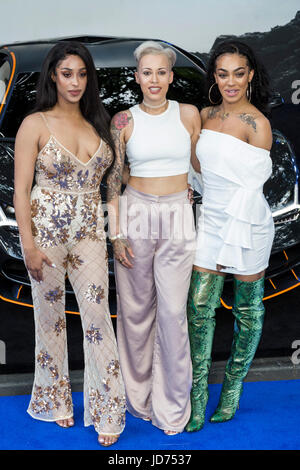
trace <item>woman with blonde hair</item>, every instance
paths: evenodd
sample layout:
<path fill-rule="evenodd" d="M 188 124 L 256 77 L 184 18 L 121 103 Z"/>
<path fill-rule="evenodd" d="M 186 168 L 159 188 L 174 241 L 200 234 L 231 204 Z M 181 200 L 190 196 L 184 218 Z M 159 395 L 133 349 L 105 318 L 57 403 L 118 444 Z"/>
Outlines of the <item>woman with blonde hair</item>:
<path fill-rule="evenodd" d="M 137 65 L 135 76 L 143 94 L 143 101 L 129 109 L 115 114 L 111 127 L 117 153 L 115 163 L 108 177 L 108 191 L 110 234 L 114 249 L 116 282 L 118 299 L 117 335 L 121 366 L 125 384 L 128 410 L 135 416 L 147 420 L 170 435 L 183 431 L 190 414 L 190 393 L 192 374 L 186 315 L 186 302 L 193 262 L 195 234 L 192 207 L 188 198 L 188 174 L 191 158 L 195 161 L 195 147 L 200 129 L 200 116 L 196 107 L 168 100 L 166 96 L 173 79 L 172 68 L 177 57 L 173 49 L 152 41 L 146 41 L 135 50 Z M 122 197 L 120 198 L 125 152 L 129 160 L 130 174 L 128 183 Z"/>

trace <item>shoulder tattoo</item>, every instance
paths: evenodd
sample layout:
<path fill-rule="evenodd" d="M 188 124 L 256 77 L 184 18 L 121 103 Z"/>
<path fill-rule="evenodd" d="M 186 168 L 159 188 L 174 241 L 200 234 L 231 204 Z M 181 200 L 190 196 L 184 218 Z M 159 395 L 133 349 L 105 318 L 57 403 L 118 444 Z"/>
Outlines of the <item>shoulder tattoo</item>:
<path fill-rule="evenodd" d="M 111 125 L 111 130 L 114 131 L 120 131 L 127 126 L 132 118 L 132 117 L 125 112 L 119 112 L 113 119 Z"/>
<path fill-rule="evenodd" d="M 210 119 L 214 119 L 219 111 L 219 106 L 215 106 L 211 108 L 208 111 L 207 118 Z"/>
<path fill-rule="evenodd" d="M 257 132 L 257 128 L 255 120 L 255 118 L 249 114 L 245 113 L 243 113 L 239 115 L 239 118 L 248 125 L 250 125 L 254 130 L 254 132 Z"/>
<path fill-rule="evenodd" d="M 208 119 L 213 119 L 218 115 L 219 118 L 223 121 L 228 118 L 230 113 L 228 111 L 227 113 L 221 112 L 220 106 L 216 106 L 210 109 L 209 108 L 208 115 Z"/>

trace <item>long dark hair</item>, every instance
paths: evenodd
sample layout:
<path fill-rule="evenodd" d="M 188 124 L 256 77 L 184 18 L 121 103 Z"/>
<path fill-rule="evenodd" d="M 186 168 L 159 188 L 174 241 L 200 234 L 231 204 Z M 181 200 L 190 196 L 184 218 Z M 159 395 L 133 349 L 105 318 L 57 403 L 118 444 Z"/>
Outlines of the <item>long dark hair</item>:
<path fill-rule="evenodd" d="M 84 118 L 93 126 L 99 135 L 111 148 L 114 154 L 114 145 L 110 131 L 109 126 L 111 118 L 105 109 L 99 95 L 98 81 L 95 66 L 91 55 L 85 46 L 80 43 L 73 41 L 67 41 L 56 44 L 49 52 L 43 63 L 37 86 L 37 94 L 35 106 L 31 113 L 48 110 L 54 107 L 57 102 L 57 91 L 56 86 L 51 77 L 56 71 L 57 64 L 68 56 L 73 55 L 79 56 L 85 64 L 87 72 L 87 84 L 85 92 L 80 101 L 80 109 Z"/>
<path fill-rule="evenodd" d="M 254 75 L 251 84 L 252 91 L 251 92 L 251 103 L 261 111 L 264 113 L 268 113 L 269 109 L 269 103 L 271 94 L 269 87 L 269 78 L 265 68 L 255 55 L 252 49 L 246 44 L 237 40 L 228 40 L 220 43 L 212 50 L 208 64 L 207 73 L 207 91 L 215 82 L 214 74 L 216 69 L 216 62 L 219 56 L 226 53 L 233 54 L 238 54 L 245 57 L 247 60 L 250 70 L 254 70 Z M 214 86 L 211 90 L 211 95 L 212 101 L 219 103 L 222 98 L 217 86 Z"/>

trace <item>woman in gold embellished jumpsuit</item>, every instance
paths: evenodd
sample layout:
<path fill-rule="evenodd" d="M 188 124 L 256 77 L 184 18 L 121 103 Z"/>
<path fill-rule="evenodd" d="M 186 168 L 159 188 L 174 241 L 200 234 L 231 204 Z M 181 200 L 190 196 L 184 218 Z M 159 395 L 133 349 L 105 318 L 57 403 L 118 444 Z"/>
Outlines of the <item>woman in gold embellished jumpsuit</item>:
<path fill-rule="evenodd" d="M 123 382 L 120 370 L 116 342 L 108 305 L 108 279 L 106 237 L 99 189 L 103 175 L 113 161 L 113 145 L 109 131 L 109 119 L 99 98 L 96 73 L 91 56 L 85 47 L 77 43 L 71 42 L 53 46 L 43 65 L 38 88 L 36 109 L 22 123 L 17 136 L 15 150 L 15 189 L 14 202 L 24 258 L 31 280 L 35 319 L 36 339 L 36 358 L 33 391 L 28 411 L 33 418 L 48 421 L 53 421 L 65 428 L 74 425 L 72 399 L 68 369 L 65 312 L 65 279 L 66 273 L 74 290 L 79 307 L 84 334 L 85 371 L 84 376 L 84 422 L 86 426 L 93 424 L 97 433 L 99 443 L 106 446 L 116 442 L 125 425 L 125 402 Z M 31 191 L 34 174 L 36 183 Z"/>

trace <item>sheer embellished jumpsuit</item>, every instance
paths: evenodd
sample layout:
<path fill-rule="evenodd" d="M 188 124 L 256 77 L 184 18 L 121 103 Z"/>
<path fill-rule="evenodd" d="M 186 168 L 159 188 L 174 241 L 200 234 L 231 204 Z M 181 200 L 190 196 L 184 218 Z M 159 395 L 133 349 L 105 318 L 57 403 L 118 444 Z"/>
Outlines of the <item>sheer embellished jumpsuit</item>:
<path fill-rule="evenodd" d="M 34 418 L 46 421 L 55 421 L 73 417 L 73 408 L 68 366 L 65 309 L 65 279 L 67 275 L 75 293 L 80 312 L 83 330 L 85 367 L 84 376 L 84 426 L 93 425 L 99 434 L 120 434 L 125 426 L 125 396 L 119 362 L 115 336 L 110 316 L 108 301 L 108 276 L 106 240 L 99 188 L 103 176 L 113 159 L 110 147 L 102 140 L 99 147 L 93 156 L 87 163 L 83 163 L 57 140 L 49 128 L 45 116 L 41 114 L 50 133 L 48 142 L 38 154 L 36 164 L 36 184 L 33 188 L 31 195 L 32 232 L 36 246 L 48 256 L 54 266 L 43 265 L 43 282 L 39 283 L 31 279 L 34 308 L 36 342 L 35 359 L 35 375 L 31 400 L 27 412 Z"/>

